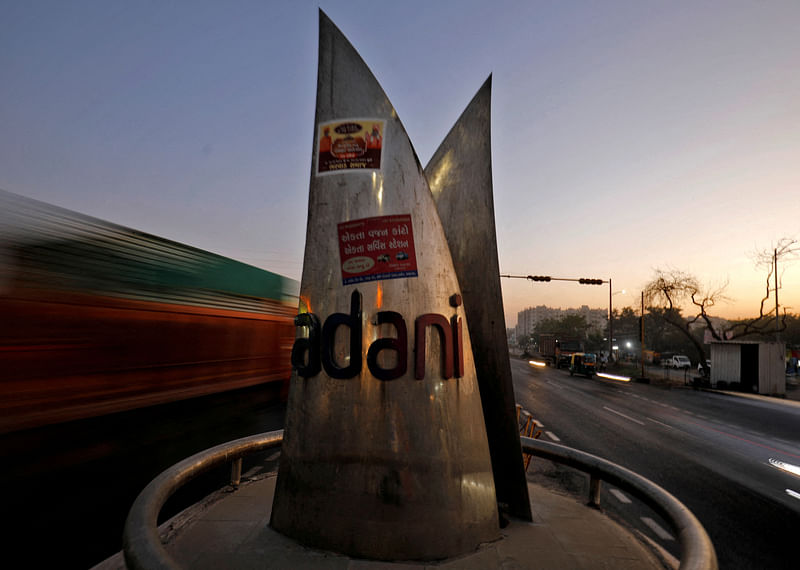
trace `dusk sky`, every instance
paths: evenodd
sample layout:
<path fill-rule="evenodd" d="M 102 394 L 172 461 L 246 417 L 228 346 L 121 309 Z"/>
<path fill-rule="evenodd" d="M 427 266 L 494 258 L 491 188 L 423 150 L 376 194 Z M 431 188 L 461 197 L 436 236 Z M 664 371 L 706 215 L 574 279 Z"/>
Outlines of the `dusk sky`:
<path fill-rule="evenodd" d="M 767 272 L 754 266 L 752 252 L 770 248 L 782 237 L 800 238 L 800 3 L 796 1 L 606 1 L 602 2 L 342 1 L 11 1 L 4 2 L 0 24 L 0 188 L 227 256 L 300 280 L 303 256 L 314 125 L 319 9 L 323 9 L 354 45 L 388 94 L 424 166 L 482 83 L 493 75 L 492 136 L 495 211 L 501 273 L 613 279 L 614 307 L 639 305 L 639 293 L 656 268 L 686 270 L 711 286 L 727 282 L 728 303 L 714 311 L 719 317 L 749 316 L 757 312 Z M 507 326 L 514 326 L 519 310 L 535 305 L 608 307 L 608 287 L 502 279 Z M 781 304 L 800 314 L 800 261 L 784 265 Z"/>

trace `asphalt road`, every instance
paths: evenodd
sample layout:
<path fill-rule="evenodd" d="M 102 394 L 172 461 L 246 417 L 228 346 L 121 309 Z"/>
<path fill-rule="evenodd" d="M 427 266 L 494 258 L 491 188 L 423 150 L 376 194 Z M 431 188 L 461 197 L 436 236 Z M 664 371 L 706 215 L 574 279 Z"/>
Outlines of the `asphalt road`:
<path fill-rule="evenodd" d="M 714 543 L 721 568 L 794 568 L 798 566 L 797 540 L 800 533 L 800 477 L 785 470 L 800 465 L 800 405 L 777 399 L 765 401 L 689 389 L 676 389 L 598 378 L 571 377 L 567 371 L 533 367 L 525 361 L 511 358 L 517 401 L 541 423 L 542 438 L 597 455 L 638 472 L 673 494 L 698 517 Z M 617 490 L 605 486 L 601 500 L 603 509 L 649 538 L 677 557 L 680 549 L 670 528 L 646 507 Z M 587 476 L 534 458 L 528 474 L 554 487 L 588 496 Z"/>

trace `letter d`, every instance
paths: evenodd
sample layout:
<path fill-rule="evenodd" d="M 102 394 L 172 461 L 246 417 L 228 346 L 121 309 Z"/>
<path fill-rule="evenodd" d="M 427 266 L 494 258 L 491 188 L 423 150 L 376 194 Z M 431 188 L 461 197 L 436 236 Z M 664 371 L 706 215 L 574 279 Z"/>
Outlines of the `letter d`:
<path fill-rule="evenodd" d="M 354 377 L 360 373 L 362 365 L 361 345 L 362 341 L 362 328 L 361 295 L 356 289 L 351 296 L 351 310 L 349 315 L 341 313 L 333 313 L 325 320 L 322 330 L 322 347 L 321 354 L 322 364 L 327 374 L 332 378 L 345 379 Z M 349 351 L 350 361 L 347 366 L 341 367 L 337 364 L 335 356 L 335 332 L 340 325 L 346 325 L 350 328 Z"/>

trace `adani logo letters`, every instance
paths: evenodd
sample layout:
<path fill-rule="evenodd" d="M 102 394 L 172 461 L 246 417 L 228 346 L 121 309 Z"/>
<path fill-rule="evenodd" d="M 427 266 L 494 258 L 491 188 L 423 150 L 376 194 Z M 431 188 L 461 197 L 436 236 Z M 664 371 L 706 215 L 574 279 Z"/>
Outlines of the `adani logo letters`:
<path fill-rule="evenodd" d="M 314 313 L 301 313 L 294 318 L 295 326 L 307 328 L 307 336 L 296 338 L 292 348 L 291 359 L 292 365 L 303 378 L 315 377 L 323 367 L 330 378 L 345 379 L 356 377 L 362 370 L 361 344 L 362 330 L 361 294 L 357 290 L 352 293 L 350 313 L 334 313 L 328 316 L 320 328 L 320 319 Z M 421 380 L 425 377 L 426 345 L 426 334 L 429 327 L 438 332 L 443 354 L 442 378 L 462 377 L 464 372 L 462 320 L 455 314 L 449 320 L 441 314 L 429 313 L 416 317 L 414 325 L 415 378 Z M 369 372 L 378 380 L 391 380 L 401 377 L 406 373 L 408 364 L 408 339 L 406 322 L 401 314 L 394 311 L 379 311 L 375 316 L 374 325 L 392 324 L 396 331 L 396 337 L 381 337 L 371 343 L 367 352 L 366 361 Z M 336 360 L 334 350 L 335 335 L 339 326 L 347 326 L 349 330 L 349 364 L 341 367 Z M 384 350 L 396 351 L 396 365 L 392 368 L 382 368 L 378 363 L 378 354 Z M 455 294 L 450 297 L 450 306 L 457 307 L 461 305 L 461 295 Z"/>

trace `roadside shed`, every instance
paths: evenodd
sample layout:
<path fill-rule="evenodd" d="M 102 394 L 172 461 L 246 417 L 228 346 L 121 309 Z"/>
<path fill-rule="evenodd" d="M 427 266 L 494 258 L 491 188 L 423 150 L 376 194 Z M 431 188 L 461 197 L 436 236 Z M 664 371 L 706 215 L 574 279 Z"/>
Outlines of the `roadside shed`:
<path fill-rule="evenodd" d="M 786 395 L 785 372 L 785 344 L 777 342 L 739 341 L 716 341 L 711 343 L 711 384 L 715 387 L 737 387 L 744 392 L 771 395 Z"/>

